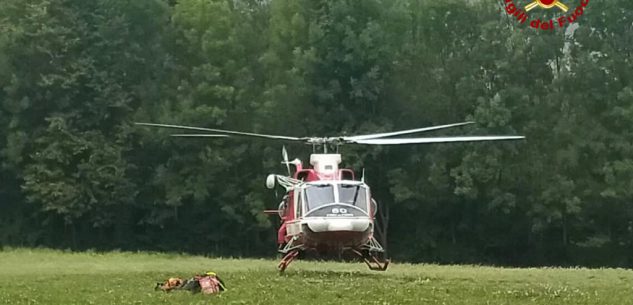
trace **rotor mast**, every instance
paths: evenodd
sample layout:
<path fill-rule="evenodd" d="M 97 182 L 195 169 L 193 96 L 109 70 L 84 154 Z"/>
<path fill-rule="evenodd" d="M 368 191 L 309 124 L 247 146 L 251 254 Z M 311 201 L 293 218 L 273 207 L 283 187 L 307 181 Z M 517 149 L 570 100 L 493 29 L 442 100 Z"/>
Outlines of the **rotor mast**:
<path fill-rule="evenodd" d="M 335 152 L 338 153 L 339 151 L 339 147 L 346 143 L 344 137 L 310 137 L 306 139 L 307 144 L 312 145 L 313 149 L 313 153 L 317 153 L 317 150 L 322 150 L 324 154 L 328 154 L 328 146 L 335 147 Z"/>

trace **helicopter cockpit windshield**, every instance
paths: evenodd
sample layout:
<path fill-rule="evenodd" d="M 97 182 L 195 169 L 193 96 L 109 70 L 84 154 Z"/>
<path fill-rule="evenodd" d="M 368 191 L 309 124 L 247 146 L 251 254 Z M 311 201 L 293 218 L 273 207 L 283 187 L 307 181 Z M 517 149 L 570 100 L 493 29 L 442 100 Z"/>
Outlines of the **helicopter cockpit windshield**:
<path fill-rule="evenodd" d="M 345 204 L 354 206 L 366 213 L 368 211 L 367 188 L 364 184 L 339 182 L 341 183 L 323 184 L 315 184 L 307 185 L 304 190 L 306 207 L 306 212 L 311 211 L 322 206 L 337 203 Z"/>
<path fill-rule="evenodd" d="M 334 193 L 334 189 L 333 185 L 329 184 L 324 184 L 320 185 L 311 185 L 305 188 L 307 210 L 305 211 L 309 211 L 318 207 L 326 204 L 330 204 L 335 202 Z"/>
<path fill-rule="evenodd" d="M 361 209 L 366 212 L 367 210 L 366 188 L 361 185 L 339 184 L 338 186 L 339 194 L 339 202 L 348 204 L 353 205 Z"/>

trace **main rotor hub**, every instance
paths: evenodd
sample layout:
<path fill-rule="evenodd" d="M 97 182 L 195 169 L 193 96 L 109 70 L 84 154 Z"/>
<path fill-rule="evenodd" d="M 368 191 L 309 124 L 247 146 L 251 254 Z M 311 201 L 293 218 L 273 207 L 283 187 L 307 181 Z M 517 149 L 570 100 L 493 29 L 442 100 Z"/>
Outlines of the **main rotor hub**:
<path fill-rule="evenodd" d="M 311 138 L 306 138 L 306 142 L 309 144 L 314 145 L 341 145 L 347 143 L 344 138 L 340 137 L 309 137 Z"/>

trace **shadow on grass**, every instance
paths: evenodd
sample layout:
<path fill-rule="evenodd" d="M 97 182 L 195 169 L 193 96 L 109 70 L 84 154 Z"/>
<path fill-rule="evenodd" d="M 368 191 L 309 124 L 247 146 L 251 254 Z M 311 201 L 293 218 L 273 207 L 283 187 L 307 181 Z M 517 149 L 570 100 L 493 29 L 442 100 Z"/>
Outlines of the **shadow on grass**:
<path fill-rule="evenodd" d="M 321 271 L 315 270 L 287 270 L 279 276 L 292 278 L 297 277 L 306 278 L 304 277 L 317 278 L 369 278 L 376 279 L 385 277 L 385 273 L 373 273 L 358 271 L 345 271 L 325 270 Z"/>

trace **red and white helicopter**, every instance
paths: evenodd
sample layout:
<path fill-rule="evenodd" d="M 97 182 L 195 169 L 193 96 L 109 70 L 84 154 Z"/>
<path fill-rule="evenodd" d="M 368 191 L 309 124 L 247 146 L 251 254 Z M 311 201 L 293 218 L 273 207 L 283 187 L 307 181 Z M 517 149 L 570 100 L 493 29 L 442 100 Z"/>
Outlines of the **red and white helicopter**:
<path fill-rule="evenodd" d="M 350 136 L 324 137 L 292 137 L 188 126 L 150 123 L 135 123 L 139 125 L 211 133 L 198 133 L 172 134 L 175 137 L 211 138 L 218 137 L 241 136 L 295 142 L 303 142 L 313 146 L 313 153 L 310 157 L 310 167 L 304 169 L 302 161 L 296 159 L 289 161 L 285 146 L 282 152 L 283 162 L 288 170 L 288 176 L 272 174 L 267 177 L 266 185 L 270 190 L 277 186 L 283 187 L 286 193 L 277 210 L 265 211 L 269 214 L 278 214 L 281 219 L 281 223 L 278 233 L 278 250 L 283 256 L 278 266 L 281 273 L 301 252 L 314 250 L 319 253 L 340 253 L 350 251 L 361 257 L 371 270 L 385 271 L 390 261 L 383 257 L 384 249 L 374 236 L 375 216 L 378 207 L 371 195 L 370 188 L 364 181 L 364 177 L 357 179 L 353 169 L 339 168 L 341 157 L 337 150 L 343 144 L 390 145 L 508 140 L 524 139 L 524 136 L 479 136 L 392 138 L 402 135 L 442 129 L 470 124 L 475 122 L 459 123 L 383 133 Z M 328 153 L 328 148 L 335 148 L 336 153 Z M 290 170 L 290 164 L 296 168 L 293 174 Z M 323 153 L 316 153 L 317 148 L 321 148 Z"/>

